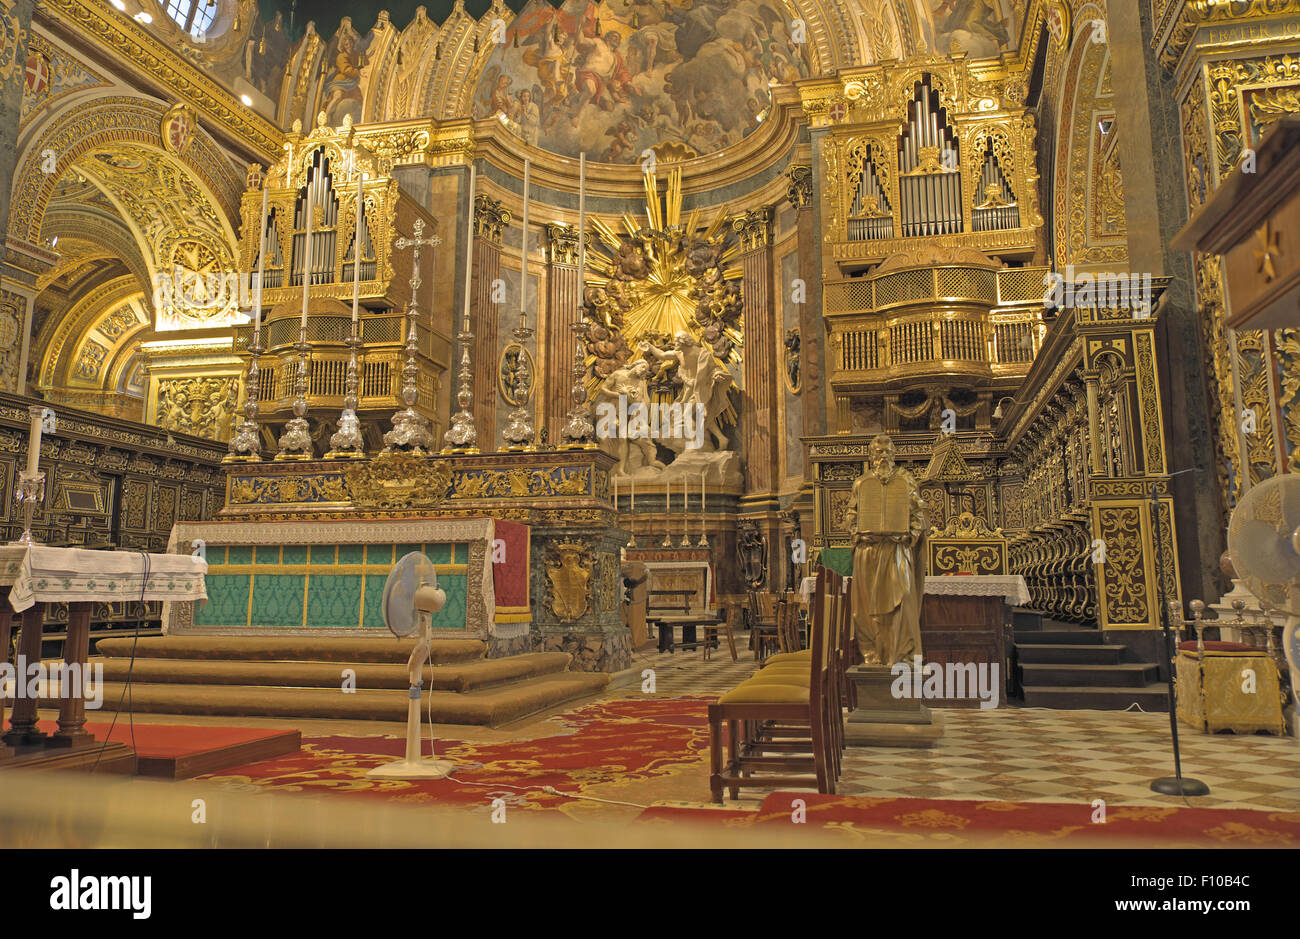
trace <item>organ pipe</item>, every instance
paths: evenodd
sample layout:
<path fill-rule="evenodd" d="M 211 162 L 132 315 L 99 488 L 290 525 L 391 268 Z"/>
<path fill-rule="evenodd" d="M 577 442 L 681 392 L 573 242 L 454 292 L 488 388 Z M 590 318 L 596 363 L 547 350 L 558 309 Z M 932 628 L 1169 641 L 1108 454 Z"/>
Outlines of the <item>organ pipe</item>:
<path fill-rule="evenodd" d="M 958 154 L 954 137 L 943 108 L 939 106 L 937 94 L 930 88 L 930 80 L 927 75 L 917 86 L 916 94 L 908 109 L 908 121 L 900 142 L 900 210 L 904 237 L 927 236 L 963 232 L 960 190 L 960 173 L 956 170 Z"/>
<path fill-rule="evenodd" d="M 304 188 L 304 195 L 295 208 L 293 247 L 293 284 L 301 285 L 304 277 L 310 277 L 309 284 L 330 283 L 334 281 L 334 259 L 336 255 L 339 202 L 333 191 L 327 160 L 317 151 Z M 306 226 L 308 205 L 318 209 L 319 219 L 313 218 L 311 242 L 307 243 Z"/>
<path fill-rule="evenodd" d="M 974 231 L 1008 230 L 1018 228 L 1020 224 L 1018 204 L 991 148 L 986 153 L 976 195 L 976 202 L 972 210 L 972 223 Z"/>

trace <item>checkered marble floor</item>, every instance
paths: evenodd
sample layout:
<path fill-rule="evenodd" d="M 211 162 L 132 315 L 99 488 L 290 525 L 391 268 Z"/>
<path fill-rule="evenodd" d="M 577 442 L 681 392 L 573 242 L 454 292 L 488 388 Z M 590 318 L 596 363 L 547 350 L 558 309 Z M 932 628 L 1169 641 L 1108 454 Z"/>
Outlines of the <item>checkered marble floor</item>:
<path fill-rule="evenodd" d="M 1212 794 L 1188 799 L 1158 795 L 1149 789 L 1151 779 L 1174 775 L 1168 714 L 1131 711 L 1057 710 L 1012 707 L 987 710 L 944 710 L 944 737 L 931 749 L 848 747 L 838 792 L 866 796 L 1053 802 L 1105 800 L 1109 804 L 1300 810 L 1300 741 L 1266 735 L 1203 734 L 1180 724 L 1183 775 L 1204 781 Z M 754 673 L 755 663 L 743 633 L 738 642 L 740 661 L 733 664 L 725 649 L 706 662 L 698 651 L 637 656 L 638 667 L 655 669 L 657 695 L 720 695 Z M 766 793 L 761 790 L 742 791 L 741 803 L 758 803 Z"/>

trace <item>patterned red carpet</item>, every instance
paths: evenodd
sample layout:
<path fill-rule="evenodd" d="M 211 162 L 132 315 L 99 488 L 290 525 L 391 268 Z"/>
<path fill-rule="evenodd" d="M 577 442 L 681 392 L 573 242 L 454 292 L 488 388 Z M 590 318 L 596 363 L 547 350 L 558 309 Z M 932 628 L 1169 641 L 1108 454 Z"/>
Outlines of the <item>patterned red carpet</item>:
<path fill-rule="evenodd" d="M 969 847 L 995 842 L 1006 847 L 1291 847 L 1300 846 L 1300 813 L 1142 806 L 1111 806 L 1106 810 L 1104 824 L 1092 805 L 1084 804 L 881 798 L 778 791 L 767 796 L 756 814 L 681 807 L 656 806 L 644 811 L 637 821 L 660 824 L 686 822 L 730 826 L 786 826 L 792 831 L 835 831 L 843 834 L 847 845 L 855 842 L 894 847 Z"/>
<path fill-rule="evenodd" d="M 554 719 L 567 733 L 508 743 L 474 744 L 439 738 L 436 755 L 462 765 L 450 779 L 427 781 L 375 780 L 365 778 L 369 770 L 404 755 L 405 740 L 397 737 L 304 737 L 300 753 L 230 769 L 203 777 L 237 788 L 252 787 L 281 791 L 330 792 L 397 801 L 461 807 L 468 805 L 488 806 L 500 797 L 509 806 L 552 811 L 573 801 L 542 790 L 549 786 L 562 793 L 583 793 L 596 786 L 650 780 L 667 774 L 672 768 L 707 760 L 706 698 L 675 698 L 609 702 L 587 706 Z"/>
<path fill-rule="evenodd" d="M 842 834 L 845 845 L 941 847 L 1005 846 L 1300 847 L 1300 812 L 1110 804 L 1103 824 L 1096 823 L 1091 802 L 1033 802 L 947 799 L 879 798 L 788 791 L 769 794 L 756 812 L 730 803 L 716 809 L 707 805 L 707 696 L 610 701 L 586 706 L 550 720 L 558 732 L 528 740 L 477 744 L 440 737 L 437 756 L 461 764 L 452 778 L 433 781 L 371 780 L 365 773 L 404 754 L 404 740 L 393 736 L 305 737 L 298 753 L 233 768 L 203 777 L 233 788 L 339 795 L 413 803 L 462 812 L 467 807 L 489 812 L 498 798 L 511 810 L 560 812 L 574 818 L 636 819 L 639 824 L 763 827 L 768 833 L 787 825 L 794 845 L 801 833 L 814 830 Z M 561 793 L 617 803 L 567 799 Z M 797 800 L 803 800 L 801 822 L 796 822 Z"/>

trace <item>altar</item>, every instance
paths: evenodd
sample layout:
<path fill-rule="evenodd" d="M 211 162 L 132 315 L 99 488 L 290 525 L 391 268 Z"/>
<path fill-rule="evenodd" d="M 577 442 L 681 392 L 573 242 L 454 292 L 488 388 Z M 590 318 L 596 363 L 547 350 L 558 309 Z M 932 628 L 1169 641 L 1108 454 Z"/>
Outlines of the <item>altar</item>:
<path fill-rule="evenodd" d="M 448 602 L 431 621 L 435 638 L 481 639 L 491 647 L 528 633 L 531 622 L 527 573 L 530 559 L 529 526 L 490 518 L 408 518 L 399 522 L 357 518 L 333 521 L 327 525 L 309 521 L 180 523 L 172 531 L 169 552 L 186 547 L 207 557 L 211 602 L 199 609 L 191 602 L 166 603 L 163 614 L 164 634 L 247 634 L 274 635 L 309 630 L 315 635 L 357 635 L 376 630 L 387 636 L 381 608 L 384 586 L 394 564 L 409 552 L 420 551 L 432 560 Z"/>
<path fill-rule="evenodd" d="M 210 564 L 208 607 L 169 603 L 164 610 L 164 629 L 169 635 L 262 636 L 294 635 L 387 637 L 379 607 L 385 581 L 395 562 L 410 551 L 424 551 L 434 563 L 448 603 L 433 619 L 435 638 L 481 640 L 490 658 L 537 652 L 569 652 L 575 670 L 613 672 L 629 666 L 632 640 L 621 615 L 619 548 L 628 541 L 609 500 L 612 457 L 596 448 L 559 451 L 430 455 L 391 453 L 364 460 L 306 460 L 228 464 L 225 505 L 214 522 L 179 522 L 173 529 L 168 551 L 187 554 L 201 549 Z"/>
<path fill-rule="evenodd" d="M 977 670 L 984 666 L 997 666 L 996 674 L 991 676 L 990 685 L 998 690 L 998 706 L 1005 704 L 1005 691 L 1008 674 L 1005 626 L 1008 621 L 1008 607 L 1029 602 L 1029 592 L 1021 575 L 928 575 L 925 580 L 921 619 L 921 637 L 925 663 L 940 666 L 947 672 L 949 664 L 956 668 L 974 664 Z M 967 693 L 960 697 L 937 698 L 927 703 L 935 707 L 971 708 L 980 706 L 980 699 Z"/>

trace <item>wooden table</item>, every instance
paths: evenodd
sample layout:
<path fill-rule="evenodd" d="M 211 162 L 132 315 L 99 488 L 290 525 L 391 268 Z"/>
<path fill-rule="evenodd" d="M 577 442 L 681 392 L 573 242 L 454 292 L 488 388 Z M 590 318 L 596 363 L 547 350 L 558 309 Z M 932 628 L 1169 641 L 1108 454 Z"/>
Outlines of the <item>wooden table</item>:
<path fill-rule="evenodd" d="M 683 629 L 681 646 L 695 648 L 703 640 L 696 639 L 696 629 L 700 627 L 712 626 L 716 627 L 721 625 L 722 617 L 715 611 L 704 610 L 691 613 L 677 613 L 671 614 L 649 613 L 647 619 L 657 624 L 659 642 L 657 647 L 660 652 L 674 652 L 679 644 L 675 640 L 673 631 L 677 628 Z"/>
<path fill-rule="evenodd" d="M 652 609 L 666 609 L 679 610 L 683 613 L 689 612 L 690 600 L 698 591 L 691 589 L 652 589 L 648 592 L 651 599 L 648 603 Z M 677 598 L 678 603 L 672 603 L 662 606 L 654 601 L 664 597 Z"/>

